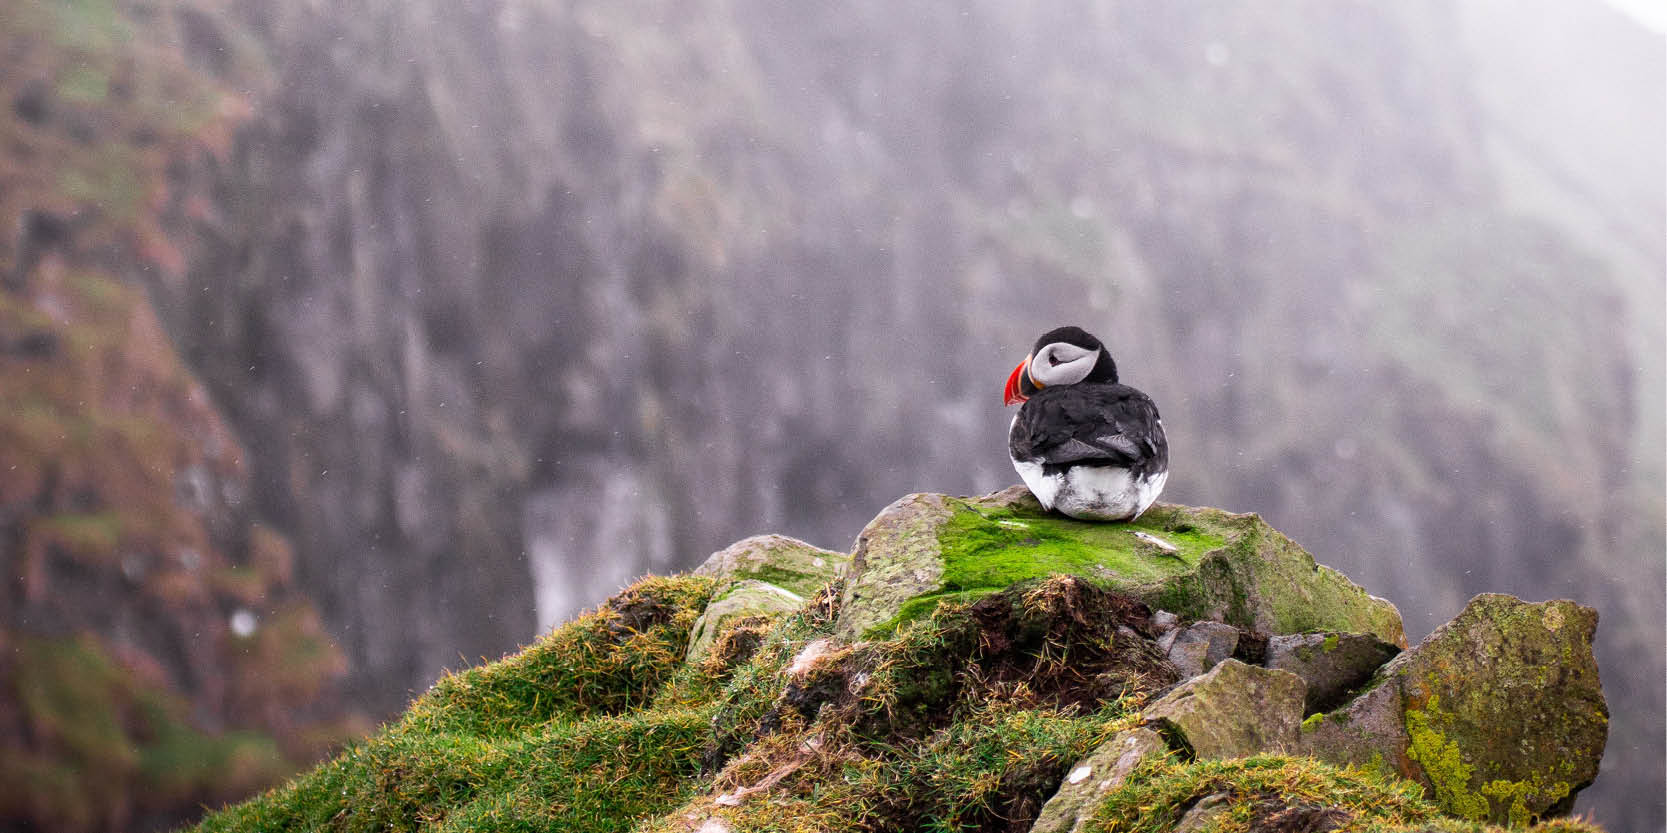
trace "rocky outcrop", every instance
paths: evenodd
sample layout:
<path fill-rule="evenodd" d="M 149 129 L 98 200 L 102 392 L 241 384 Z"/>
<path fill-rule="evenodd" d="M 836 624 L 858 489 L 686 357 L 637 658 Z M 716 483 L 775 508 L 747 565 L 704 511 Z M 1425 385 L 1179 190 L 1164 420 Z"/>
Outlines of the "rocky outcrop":
<path fill-rule="evenodd" d="M 1130 524 L 1098 524 L 1072 520 L 1044 511 L 1024 487 L 1018 486 L 979 498 L 956 498 L 933 494 L 907 495 L 882 511 L 857 538 L 837 631 L 845 638 L 868 636 L 929 613 L 940 601 L 968 601 L 1018 582 L 1060 572 L 1089 576 L 1150 605 L 1190 620 L 1212 620 L 1261 632 L 1280 634 L 1330 630 L 1370 633 L 1391 644 L 1405 644 L 1400 617 L 1393 604 L 1370 595 L 1338 572 L 1315 562 L 1309 554 L 1254 515 L 1239 515 L 1160 503 Z"/>
<path fill-rule="evenodd" d="M 297 543 L 298 567 L 353 660 L 356 698 L 391 713 L 457 656 L 495 656 L 644 572 L 668 572 L 759 528 L 842 546 L 879 504 L 923 483 L 991 489 L 1012 475 L 998 448 L 1006 420 L 989 391 L 993 360 L 1064 316 L 1084 316 L 1148 349 L 1125 370 L 1168 387 L 1156 394 L 1192 465 L 1176 466 L 1170 496 L 1256 509 L 1380 594 L 1406 600 L 1411 632 L 1424 633 L 1475 592 L 1513 582 L 1524 563 L 1594 602 L 1631 592 L 1633 601 L 1605 605 L 1614 633 L 1658 634 L 1660 565 L 1640 583 L 1615 581 L 1613 551 L 1652 552 L 1662 536 L 1659 482 L 1660 414 L 1658 341 L 1660 257 L 1611 264 L 1614 239 L 1583 246 L 1572 234 L 1620 223 L 1527 221 L 1493 168 L 1504 157 L 1514 178 L 1542 170 L 1542 147 L 1488 121 L 1452 5 L 1288 7 L 1302 26 L 1230 3 L 1197 15 L 1111 3 L 1086 27 L 1080 9 L 984 1 L 961 8 L 880 0 L 802 8 L 689 0 L 688 13 L 650 22 L 620 3 L 414 0 L 289 4 L 239 0 L 276 79 L 218 171 L 226 201 L 195 221 L 216 249 L 176 281 L 150 278 L 164 319 L 249 444 L 259 511 Z M 1619 71 L 1600 90 L 1633 90 L 1620 112 L 1660 112 L 1655 79 Z M 1531 192 L 1543 217 L 1592 198 L 1550 174 Z M 1591 128 L 1564 160 L 1614 159 L 1619 131 Z M 1566 54 L 1571 79 L 1589 56 L 1479 37 L 1505 80 L 1500 42 L 1535 58 Z M 1660 714 L 1659 671 L 1637 670 L 1628 700 Z M 1658 198 L 1600 216 L 1661 223 Z M 1547 102 L 1546 120 L 1569 132 L 1608 122 L 1568 117 Z M 931 356 L 927 378 L 896 372 L 902 356 Z M 1013 274 L 1025 274 L 1037 303 L 1014 303 Z M 1551 477 L 1542 450 L 1574 444 Z M 1615 655 L 1661 656 L 1649 639 Z M 1658 767 L 1658 749 L 1624 771 Z M 1610 500 L 1621 471 L 1629 498 Z"/>
<path fill-rule="evenodd" d="M 846 639 L 879 637 L 948 603 L 968 604 L 1001 587 L 1055 572 L 1071 572 L 1198 621 L 1183 627 L 1162 611 L 1155 644 L 1186 682 L 1144 711 L 1145 719 L 1199 758 L 1233 758 L 1268 752 L 1299 752 L 1342 763 L 1386 765 L 1423 785 L 1444 808 L 1464 818 L 1516 824 L 1572 808 L 1573 792 L 1591 782 L 1604 747 L 1607 718 L 1592 652 L 1595 613 L 1566 601 L 1529 606 L 1508 597 L 1478 596 L 1458 618 L 1385 667 L 1404 642 L 1393 606 L 1362 591 L 1255 518 L 1161 504 L 1132 524 L 1084 524 L 1044 513 L 1026 490 L 1015 488 L 978 499 L 912 494 L 889 506 L 859 535 L 835 632 Z M 1232 658 L 1236 653 L 1255 658 L 1252 666 Z M 1323 718 L 1317 712 L 1350 702 Z"/>
<path fill-rule="evenodd" d="M 1569 601 L 1532 605 L 1502 596 L 1480 596 L 1458 618 L 1406 653 L 1370 634 L 1340 630 L 1270 635 L 1264 630 L 1302 622 L 1369 627 L 1398 638 L 1394 609 L 1322 566 L 1254 517 L 1167 505 L 1136 524 L 1082 524 L 1045 516 L 1011 491 L 979 499 L 914 494 L 890 506 L 867 528 L 850 560 L 780 536 L 751 537 L 713 555 L 691 576 L 645 580 L 514 657 L 444 678 L 399 721 L 340 759 L 284 789 L 209 819 L 203 831 L 248 831 L 324 818 L 340 830 L 374 830 L 420 817 L 456 833 L 560 815 L 569 830 L 600 830 L 628 813 L 641 833 L 696 833 L 700 831 L 990 829 L 1047 833 L 1105 833 L 1137 822 L 1155 831 L 1206 831 L 1231 814 L 1257 830 L 1373 829 L 1396 833 L 1440 828 L 1444 817 L 1523 826 L 1567 811 L 1572 794 L 1590 781 L 1604 746 L 1604 703 L 1590 652 L 1595 616 Z M 1345 706 L 1304 719 L 1311 703 L 1346 700 Z M 1559 822 L 1558 831 L 1591 831 L 1579 822 Z M 1187 612 L 1154 610 L 1148 598 Z M 1234 620 L 1191 619 L 1200 612 Z"/>
<path fill-rule="evenodd" d="M 1660 39 L 1632 30 L 1632 52 L 1602 49 L 1611 77 L 1592 76 L 1592 25 L 1624 29 L 1623 19 L 1552 0 L 1569 25 L 1537 26 L 1538 11 L 1503 17 L 1474 2 L 1450 5 L 1290 7 L 1300 27 L 1241 6 L 1152 15 L 1112 2 L 1085 28 L 1080 10 L 982 1 L 963 8 L 872 0 L 813 9 L 691 1 L 688 13 L 651 21 L 617 2 L 182 2 L 9 4 L 0 14 L 9 59 L 0 87 L 0 284 L 28 293 L 81 270 L 91 249 L 147 290 L 158 315 L 248 451 L 245 505 L 267 535 L 292 541 L 294 588 L 314 598 L 329 638 L 350 656 L 355 701 L 386 717 L 459 657 L 495 656 L 646 571 L 670 571 L 759 526 L 842 544 L 879 503 L 920 482 L 989 489 L 1011 475 L 996 446 L 1006 417 L 989 400 L 990 361 L 1067 310 L 1014 302 L 1011 275 L 1150 349 L 1136 372 L 1172 386 L 1159 400 L 1196 466 L 1176 467 L 1171 496 L 1258 509 L 1379 593 L 1406 600 L 1411 632 L 1423 633 L 1474 592 L 1539 575 L 1606 610 L 1618 725 L 1635 738 L 1660 735 L 1660 559 L 1615 556 L 1656 552 L 1661 539 L 1659 350 L 1661 179 L 1614 162 L 1660 131 L 1606 129 L 1615 119 L 1571 118 L 1542 76 L 1586 83 L 1631 125 L 1660 123 L 1659 80 L 1630 68 L 1660 58 Z M 1609 804 L 1625 812 L 1661 783 L 1659 743 L 1621 747 L 1604 786 L 1638 778 Z M 0 332 L 0 351 L 23 360 L 85 341 L 28 324 Z M 107 520 L 70 511 L 38 532 L 93 551 L 110 539 Z M 1558 141 L 1492 119 L 1515 111 L 1499 86 L 1527 89 Z M 1647 200 L 1618 207 L 1578 175 L 1592 166 Z M 188 76 L 236 76 L 226 97 L 204 96 Z M 927 379 L 895 372 L 903 355 L 931 355 Z M 18 407 L 30 430 L 75 422 Z M 132 604 L 67 606 L 77 623 Z M 1484 82 L 1473 86 L 1466 40 L 1481 45 Z M 1660 828 L 1659 798 L 1628 826 Z M 33 510 L 7 489 L 7 523 Z M 1572 448 L 1547 477 L 1544 448 Z M 37 311 L 80 303 L 53 290 Z M 91 386 L 120 390 L 121 369 Z"/>
<path fill-rule="evenodd" d="M 1177 748 L 1203 760 L 1281 753 L 1304 754 L 1335 763 L 1375 767 L 1422 784 L 1431 799 L 1457 818 L 1522 826 L 1534 819 L 1570 812 L 1576 792 L 1593 782 L 1606 742 L 1608 714 L 1591 649 L 1596 612 L 1564 600 L 1532 604 L 1507 596 L 1488 594 L 1473 599 L 1463 612 L 1414 648 L 1385 663 L 1396 651 L 1368 636 L 1356 634 L 1313 634 L 1272 638 L 1263 669 L 1231 658 L 1184 682 L 1142 712 L 1147 725 L 1162 729 Z M 1315 712 L 1314 705 L 1344 696 L 1347 703 L 1327 713 Z"/>

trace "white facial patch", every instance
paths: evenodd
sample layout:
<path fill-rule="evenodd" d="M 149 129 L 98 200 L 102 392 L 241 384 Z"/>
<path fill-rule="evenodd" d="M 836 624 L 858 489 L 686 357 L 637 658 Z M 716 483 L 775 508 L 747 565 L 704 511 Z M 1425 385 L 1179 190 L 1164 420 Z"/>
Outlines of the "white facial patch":
<path fill-rule="evenodd" d="M 1092 351 L 1066 342 L 1056 342 L 1045 346 L 1035 354 L 1030 363 L 1029 373 L 1032 380 L 1040 387 L 1075 384 L 1083 380 L 1092 370 L 1098 359 L 1099 350 Z"/>

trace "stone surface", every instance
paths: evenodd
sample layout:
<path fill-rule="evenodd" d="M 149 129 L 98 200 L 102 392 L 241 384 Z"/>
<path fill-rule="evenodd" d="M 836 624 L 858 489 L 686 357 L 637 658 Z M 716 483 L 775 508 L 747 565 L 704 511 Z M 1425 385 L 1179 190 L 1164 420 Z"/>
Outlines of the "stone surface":
<path fill-rule="evenodd" d="M 1161 736 L 1149 729 L 1137 728 L 1121 732 L 1094 750 L 1085 758 L 1069 769 L 1057 793 L 1045 804 L 1030 833 L 1074 833 L 1081 830 L 1101 798 L 1120 787 L 1135 768 L 1150 756 L 1166 754 L 1166 747 Z"/>
<path fill-rule="evenodd" d="M 725 624 L 745 616 L 768 616 L 795 611 L 827 583 L 844 574 L 850 562 L 849 555 L 821 549 L 802 541 L 782 535 L 768 534 L 746 538 L 712 554 L 692 572 L 718 579 L 712 601 L 693 627 L 687 657 L 690 662 L 704 657 Z"/>
<path fill-rule="evenodd" d="M 1304 684 L 1300 677 L 1285 671 L 1266 669 L 1228 658 L 1209 671 L 1182 684 L 1144 711 L 1145 724 L 1177 733 L 1199 758 L 1212 759 L 1244 757 L 1264 752 L 1284 752 L 1296 746 L 1304 696 Z"/>
<path fill-rule="evenodd" d="M 708 605 L 692 627 L 689 645 L 685 657 L 688 662 L 697 662 L 707 655 L 725 625 L 740 618 L 754 616 L 771 616 L 795 611 L 805 604 L 805 598 L 784 588 L 760 580 L 746 579 L 734 584 Z"/>
<path fill-rule="evenodd" d="M 1333 709 L 1342 704 L 1353 692 L 1366 683 L 1377 669 L 1399 653 L 1399 649 L 1368 634 L 1326 633 L 1275 635 L 1269 639 L 1264 663 L 1267 667 L 1290 671 L 1303 678 L 1307 685 L 1306 714 Z"/>
<path fill-rule="evenodd" d="M 1219 621 L 1272 634 L 1327 630 L 1371 633 L 1391 644 L 1405 644 L 1399 613 L 1391 603 L 1369 595 L 1338 572 L 1315 563 L 1310 555 L 1255 515 L 1236 515 L 1212 509 L 1156 504 L 1134 523 L 1087 523 L 1046 512 L 1021 485 L 979 498 L 956 498 L 934 494 L 912 494 L 888 506 L 859 536 L 836 633 L 848 639 L 871 635 L 929 613 L 940 601 L 970 601 L 1020 581 L 1062 572 L 1086 576 L 1184 619 Z M 1171 554 L 1139 539 L 1141 531 L 1176 545 Z"/>
<path fill-rule="evenodd" d="M 1207 663 L 1206 655 L 1209 647 L 1207 642 L 1198 642 L 1174 643 L 1165 651 L 1165 655 L 1183 680 L 1199 676 L 1212 666 Z"/>
<path fill-rule="evenodd" d="M 1171 833 L 1198 833 L 1210 827 L 1213 821 L 1232 807 L 1232 794 L 1224 792 L 1219 792 L 1205 796 L 1197 801 L 1176 823 Z"/>
<path fill-rule="evenodd" d="M 908 600 L 940 589 L 944 566 L 938 534 L 955 513 L 945 495 L 917 493 L 902 497 L 887 507 L 859 533 L 850 564 L 850 581 L 843 597 L 836 633 L 845 638 L 855 638 L 892 618 Z"/>
<path fill-rule="evenodd" d="M 1239 639 L 1238 628 L 1223 623 L 1206 621 L 1197 623 L 1166 633 L 1160 642 L 1170 660 L 1182 674 L 1183 678 L 1191 678 L 1208 670 L 1233 655 Z"/>
<path fill-rule="evenodd" d="M 822 549 L 790 537 L 774 534 L 766 534 L 743 539 L 711 555 L 692 572 L 732 582 L 749 579 L 763 581 L 808 598 L 828 582 L 844 573 L 850 561 L 850 555 Z"/>
<path fill-rule="evenodd" d="M 1339 710 L 1304 721 L 1299 751 L 1337 762 L 1387 767 L 1424 785 L 1429 796 L 1450 813 L 1463 818 L 1521 825 L 1537 817 L 1565 813 L 1572 808 L 1575 793 L 1594 779 L 1606 740 L 1608 715 L 1591 647 L 1597 612 L 1565 600 L 1532 604 L 1500 594 L 1476 596 L 1459 615 L 1381 669 L 1377 683 Z"/>

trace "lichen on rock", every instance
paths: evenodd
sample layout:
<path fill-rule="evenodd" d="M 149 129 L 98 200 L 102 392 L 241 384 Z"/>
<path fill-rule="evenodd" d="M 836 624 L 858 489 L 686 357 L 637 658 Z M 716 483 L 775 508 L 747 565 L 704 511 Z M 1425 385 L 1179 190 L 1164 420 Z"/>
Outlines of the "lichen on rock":
<path fill-rule="evenodd" d="M 1535 819 L 1568 812 L 1575 793 L 1594 779 L 1606 740 L 1608 716 L 1591 644 L 1597 621 L 1596 612 L 1565 600 L 1531 604 L 1506 595 L 1484 594 L 1473 599 L 1459 615 L 1380 670 L 1376 683 L 1349 703 L 1303 729 L 1303 750 L 1322 758 L 1364 765 L 1376 761 L 1423 785 L 1448 812 L 1470 820 L 1523 825 Z"/>

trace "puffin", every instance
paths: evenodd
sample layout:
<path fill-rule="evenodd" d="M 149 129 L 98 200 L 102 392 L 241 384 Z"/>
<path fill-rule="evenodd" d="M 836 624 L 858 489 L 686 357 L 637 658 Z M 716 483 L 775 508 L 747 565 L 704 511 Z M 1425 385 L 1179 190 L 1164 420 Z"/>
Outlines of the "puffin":
<path fill-rule="evenodd" d="M 1083 520 L 1130 522 L 1151 506 L 1164 487 L 1168 474 L 1168 447 L 1158 410 L 1149 395 L 1119 382 L 1116 365 L 1102 341 L 1079 327 L 1065 326 L 1044 333 L 1006 381 L 1004 405 L 1022 404 L 1009 430 L 1009 452 L 1014 467 L 1044 508 Z"/>

